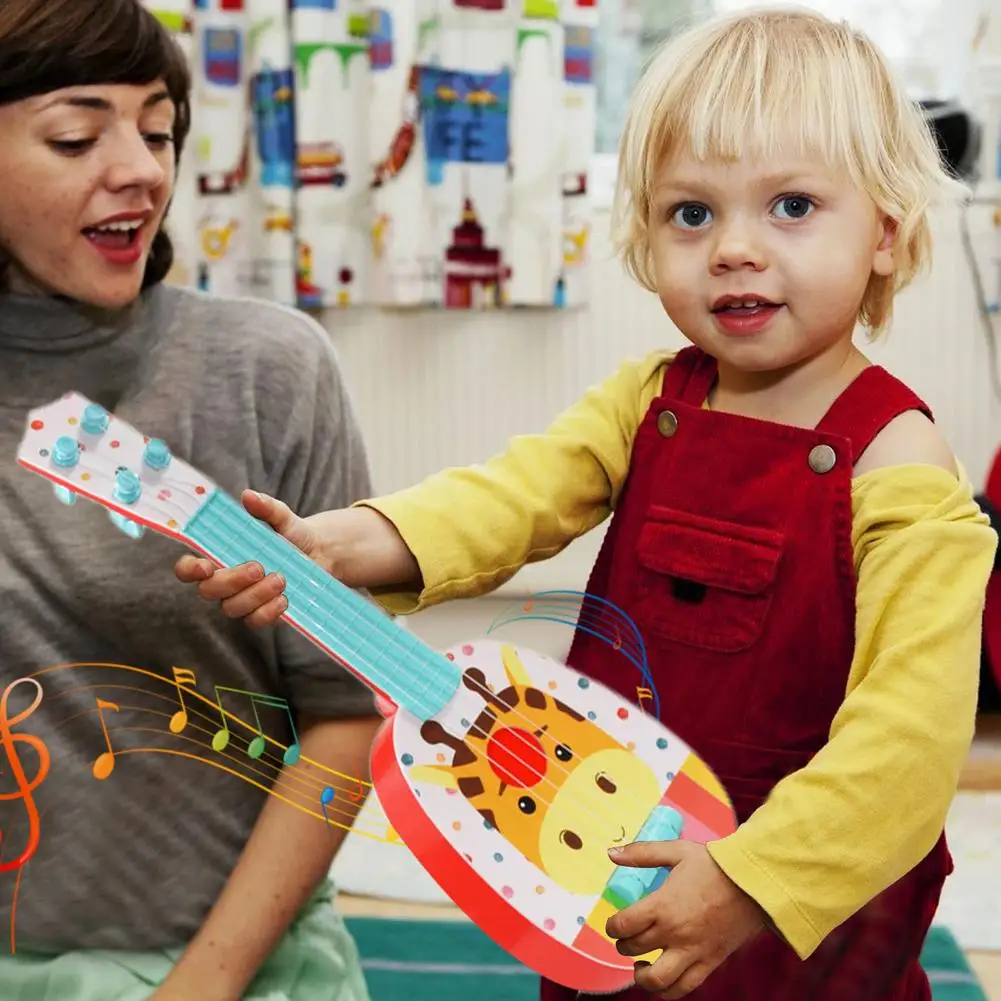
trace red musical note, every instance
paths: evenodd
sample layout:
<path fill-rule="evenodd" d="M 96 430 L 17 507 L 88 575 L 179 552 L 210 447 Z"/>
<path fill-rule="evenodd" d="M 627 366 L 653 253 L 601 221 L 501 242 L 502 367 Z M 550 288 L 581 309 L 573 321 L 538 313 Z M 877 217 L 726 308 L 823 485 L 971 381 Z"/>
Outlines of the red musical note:
<path fill-rule="evenodd" d="M 10 861 L 0 864 L 0 872 L 18 869 L 27 863 L 37 850 L 40 837 L 39 813 L 32 794 L 46 778 L 50 765 L 50 756 L 47 746 L 39 737 L 30 734 L 12 733 L 12 728 L 30 716 L 37 708 L 42 699 L 42 688 L 37 680 L 30 678 L 20 678 L 8 685 L 0 696 L 0 740 L 6 755 L 19 791 L 0 794 L 0 800 L 23 800 L 28 816 L 29 827 L 26 847 L 20 855 Z M 31 705 L 12 718 L 8 718 L 7 708 L 10 695 L 17 686 L 23 683 L 35 685 L 36 695 Z M 30 782 L 27 778 L 16 748 L 16 743 L 25 743 L 33 748 L 39 759 L 37 774 Z"/>
<path fill-rule="evenodd" d="M 615 638 L 613 646 L 616 651 L 621 650 L 622 646 L 622 639 L 619 630 L 618 626 L 616 624 L 615 629 Z"/>
<path fill-rule="evenodd" d="M 531 612 L 534 606 L 534 601 L 530 597 L 524 604 L 522 609 L 523 613 L 527 614 Z"/>

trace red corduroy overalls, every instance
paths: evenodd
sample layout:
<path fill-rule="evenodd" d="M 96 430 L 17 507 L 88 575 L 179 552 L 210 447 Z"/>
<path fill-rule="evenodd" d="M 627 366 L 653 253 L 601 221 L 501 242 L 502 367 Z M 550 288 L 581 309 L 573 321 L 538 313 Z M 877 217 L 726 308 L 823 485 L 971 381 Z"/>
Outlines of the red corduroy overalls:
<path fill-rule="evenodd" d="M 845 697 L 854 646 L 856 584 L 852 547 L 851 482 L 854 464 L 878 432 L 899 414 L 916 408 L 930 414 L 923 402 L 881 367 L 868 367 L 834 403 L 815 430 L 803 429 L 703 409 L 717 372 L 714 359 L 691 347 L 679 353 L 637 433 L 628 478 L 587 589 L 631 616 L 643 637 L 654 682 L 660 694 L 662 721 L 704 758 L 728 790 L 741 823 L 760 806 L 780 779 L 806 765 L 827 741 L 832 720 Z M 943 837 L 917 867 L 833 932 L 805 962 L 773 933 L 765 932 L 733 955 L 688 997 L 693 1001 L 929 1001 L 932 992 L 917 959 L 952 861 Z M 606 643 L 578 629 L 568 657 L 570 666 L 635 699 L 638 677 Z M 542 1001 L 574 1001 L 577 993 L 543 981 Z M 648 992 L 636 988 L 614 996 L 621 1001 L 650 1001 Z"/>

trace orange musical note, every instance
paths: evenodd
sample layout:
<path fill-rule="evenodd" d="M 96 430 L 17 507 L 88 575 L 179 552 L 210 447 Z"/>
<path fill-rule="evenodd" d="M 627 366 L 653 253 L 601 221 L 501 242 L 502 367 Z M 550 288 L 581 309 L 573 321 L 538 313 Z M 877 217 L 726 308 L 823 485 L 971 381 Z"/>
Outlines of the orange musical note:
<path fill-rule="evenodd" d="M 524 604 L 522 610 L 526 615 L 531 612 L 534 606 L 534 602 L 532 598 L 529 598 Z"/>
<path fill-rule="evenodd" d="M 257 724 L 257 735 L 249 742 L 246 752 L 248 756 L 254 759 L 260 758 L 266 747 L 266 741 L 257 711 L 257 703 L 283 709 L 288 715 L 294 740 L 283 753 L 284 764 L 293 765 L 297 763 L 302 753 L 292 714 L 288 703 L 281 698 L 223 686 L 215 686 L 216 699 L 220 714 L 222 726 L 213 737 L 211 742 L 214 750 L 221 752 L 229 745 L 230 733 L 225 712 L 222 707 L 220 691 L 249 696 Z"/>
<path fill-rule="evenodd" d="M 615 638 L 613 646 L 616 651 L 621 650 L 622 646 L 622 639 L 619 631 L 618 626 L 615 626 Z"/>
<path fill-rule="evenodd" d="M 170 731 L 175 734 L 181 734 L 188 722 L 188 716 L 183 696 L 183 685 L 196 686 L 196 678 L 194 672 L 188 669 L 172 668 L 174 682 L 176 687 L 180 704 L 180 708 L 172 717 L 169 724 Z"/>
<path fill-rule="evenodd" d="M 351 803 L 355 804 L 362 800 L 366 794 L 364 786 L 361 780 L 356 780 L 356 790 L 349 793 L 348 797 Z"/>
<path fill-rule="evenodd" d="M 50 756 L 46 744 L 36 735 L 11 732 L 13 727 L 30 716 L 37 708 L 42 698 L 42 689 L 37 680 L 30 678 L 20 678 L 8 685 L 0 696 L 0 738 L 18 788 L 16 792 L 0 793 L 0 800 L 23 799 L 29 822 L 27 844 L 19 856 L 0 865 L 0 872 L 18 869 L 30 860 L 37 850 L 40 837 L 39 813 L 32 794 L 46 778 L 50 765 Z M 8 719 L 7 709 L 9 697 L 15 688 L 22 683 L 33 684 L 37 690 L 32 704 L 12 718 Z M 33 748 L 38 758 L 38 772 L 32 780 L 28 781 L 16 749 L 17 743 L 25 743 Z"/>
<path fill-rule="evenodd" d="M 653 692 L 648 688 L 638 688 L 637 692 L 640 708 L 643 709 L 643 703 L 644 699 L 651 700 L 653 699 Z"/>
<path fill-rule="evenodd" d="M 97 780 L 106 780 L 113 772 L 115 765 L 114 751 L 112 747 L 106 724 L 103 715 L 103 709 L 119 710 L 119 706 L 113 703 L 98 698 L 96 699 L 102 731 L 107 745 L 107 751 L 101 753 L 94 762 L 92 773 Z"/>

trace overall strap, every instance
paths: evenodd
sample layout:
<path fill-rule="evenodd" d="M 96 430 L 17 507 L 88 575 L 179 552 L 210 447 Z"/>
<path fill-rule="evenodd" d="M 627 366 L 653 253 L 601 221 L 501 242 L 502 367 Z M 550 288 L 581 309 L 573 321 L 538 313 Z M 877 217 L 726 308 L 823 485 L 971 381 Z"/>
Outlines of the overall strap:
<path fill-rule="evenodd" d="M 716 359 L 694 346 L 681 349 L 667 368 L 663 383 L 662 396 L 699 407 L 708 396 L 716 378 L 717 366 Z"/>
<path fill-rule="evenodd" d="M 879 365 L 872 365 L 864 370 L 837 398 L 817 426 L 817 431 L 833 434 L 851 440 L 853 465 L 875 438 L 890 422 L 904 412 L 917 409 L 933 420 L 932 411 L 913 391 Z"/>

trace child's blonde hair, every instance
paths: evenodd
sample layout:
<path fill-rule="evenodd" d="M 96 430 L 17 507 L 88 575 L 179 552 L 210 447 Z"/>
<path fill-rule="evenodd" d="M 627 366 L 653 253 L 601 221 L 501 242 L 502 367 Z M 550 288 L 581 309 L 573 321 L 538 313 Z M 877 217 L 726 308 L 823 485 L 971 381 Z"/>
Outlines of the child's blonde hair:
<path fill-rule="evenodd" d="M 898 226 L 892 277 L 872 276 L 860 306 L 858 319 L 875 337 L 890 325 L 894 296 L 932 259 L 928 206 L 956 183 L 945 172 L 929 127 L 872 42 L 860 32 L 806 9 L 761 9 L 707 22 L 669 41 L 654 55 L 633 95 L 620 146 L 618 179 L 613 214 L 616 243 L 629 273 L 645 287 L 656 292 L 648 230 L 652 191 L 659 168 L 677 150 L 686 149 L 699 159 L 774 156 L 790 139 L 799 146 L 792 152 L 819 154 L 836 169 L 845 171 Z"/>

